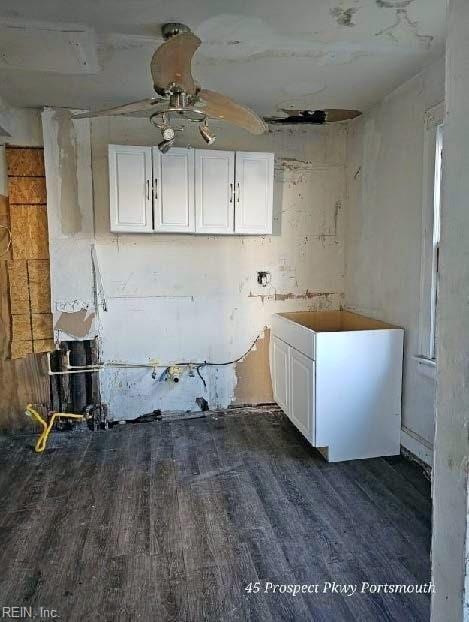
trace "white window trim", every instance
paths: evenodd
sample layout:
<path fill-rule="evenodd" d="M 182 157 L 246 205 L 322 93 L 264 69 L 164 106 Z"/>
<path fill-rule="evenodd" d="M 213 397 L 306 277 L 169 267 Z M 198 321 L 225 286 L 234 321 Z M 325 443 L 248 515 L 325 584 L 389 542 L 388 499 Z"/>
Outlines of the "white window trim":
<path fill-rule="evenodd" d="M 434 331 L 435 319 L 432 312 L 433 308 L 428 299 L 428 292 L 431 292 L 431 297 L 435 296 L 435 284 L 433 280 L 433 266 L 434 260 L 433 241 L 435 173 L 435 164 L 436 146 L 438 127 L 443 124 L 445 117 L 445 104 L 443 102 L 426 111 L 425 118 L 423 176 L 422 211 L 421 275 L 420 284 L 419 331 L 418 353 L 415 358 L 419 363 L 419 368 L 423 368 L 422 362 L 426 359 L 433 367 L 433 373 L 436 361 L 431 342 Z M 430 371 L 427 366 L 426 372 Z"/>

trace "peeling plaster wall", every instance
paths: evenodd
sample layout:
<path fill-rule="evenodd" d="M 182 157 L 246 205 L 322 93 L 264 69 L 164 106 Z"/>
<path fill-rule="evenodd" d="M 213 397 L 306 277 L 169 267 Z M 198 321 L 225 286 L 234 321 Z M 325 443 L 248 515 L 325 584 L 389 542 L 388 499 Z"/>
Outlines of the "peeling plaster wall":
<path fill-rule="evenodd" d="M 76 299 L 87 306 L 87 313 L 94 312 L 94 296 L 89 254 L 90 245 L 95 244 L 97 270 L 102 280 L 99 295 L 101 303 L 105 297 L 107 312 L 100 304 L 92 329 L 99 334 L 102 360 L 135 363 L 158 362 L 163 365 L 183 361 L 229 362 L 243 355 L 260 335 L 260 340 L 244 363 L 233 365 L 206 367 L 201 370 L 207 384 L 206 390 L 198 377 L 185 374 L 178 385 L 154 381 L 149 369 L 106 369 L 101 374 L 102 397 L 109 404 L 113 418 L 130 418 L 157 408 L 182 410 L 195 408 L 195 397 L 204 396 L 213 408 L 243 401 L 262 402 L 271 397 L 270 377 L 266 370 L 266 341 L 272 313 L 292 310 L 337 308 L 342 304 L 344 286 L 343 241 L 345 126 L 277 129 L 265 136 L 254 137 L 226 125 L 214 126 L 217 134 L 217 149 L 275 151 L 274 235 L 265 237 L 186 235 L 116 235 L 109 232 L 108 144 L 152 145 L 158 143 L 158 132 L 144 119 L 101 118 L 91 122 L 91 139 L 95 232 L 68 233 L 68 207 L 64 210 L 56 190 L 50 225 L 56 233 L 51 236 L 53 297 L 57 321 L 61 311 L 78 311 L 64 308 Z M 46 111 L 46 152 L 54 153 L 55 167 L 60 173 L 63 148 L 73 151 L 74 141 L 61 126 L 71 122 L 62 112 Z M 203 147 L 196 126 L 188 124 L 178 144 Z M 272 273 L 271 287 L 263 288 L 256 282 L 257 270 L 266 270 Z M 87 166 L 81 165 L 78 182 L 88 175 Z"/>
<path fill-rule="evenodd" d="M 94 241 L 94 222 L 92 188 L 90 122 L 86 119 L 72 121 L 70 111 L 45 109 L 42 115 L 44 138 L 44 152 L 48 200 L 48 219 L 51 272 L 51 294 L 56 340 L 86 339 L 95 336 L 97 329 L 94 319 L 95 305 L 91 252 Z"/>
<path fill-rule="evenodd" d="M 424 72 L 402 85 L 367 113 L 350 124 L 347 151 L 347 216 L 345 246 L 345 306 L 355 311 L 399 325 L 406 329 L 403 409 L 403 425 L 402 444 L 425 461 L 431 464 L 434 433 L 434 404 L 435 382 L 433 378 L 422 375 L 414 356 L 418 354 L 418 320 L 419 316 L 421 229 L 424 122 L 425 110 L 444 100 L 444 58 L 428 67 Z"/>

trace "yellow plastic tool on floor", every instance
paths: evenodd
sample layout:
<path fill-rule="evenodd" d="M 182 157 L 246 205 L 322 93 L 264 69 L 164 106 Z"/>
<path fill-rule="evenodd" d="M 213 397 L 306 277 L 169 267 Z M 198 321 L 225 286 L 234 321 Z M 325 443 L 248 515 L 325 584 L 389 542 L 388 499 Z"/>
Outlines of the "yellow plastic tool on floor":
<path fill-rule="evenodd" d="M 44 452 L 47 442 L 48 437 L 57 418 L 65 418 L 79 420 L 85 420 L 85 416 L 77 414 L 54 412 L 48 422 L 34 409 L 32 404 L 28 404 L 25 411 L 25 414 L 39 422 L 42 426 L 43 430 L 36 442 L 35 446 L 35 450 L 38 454 Z"/>

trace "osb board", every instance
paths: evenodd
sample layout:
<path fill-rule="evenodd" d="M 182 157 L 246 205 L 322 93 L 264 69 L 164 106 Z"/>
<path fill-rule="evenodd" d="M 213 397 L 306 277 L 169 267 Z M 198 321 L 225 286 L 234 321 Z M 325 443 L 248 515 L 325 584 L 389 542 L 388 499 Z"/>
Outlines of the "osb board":
<path fill-rule="evenodd" d="M 31 319 L 29 313 L 25 314 L 11 315 L 12 335 L 12 341 L 27 341 L 32 339 L 31 324 Z"/>
<path fill-rule="evenodd" d="M 47 200 L 46 185 L 45 177 L 23 177 L 15 176 L 13 177 L 8 177 L 8 181 L 9 201 L 10 205 L 23 204 L 46 204 Z"/>
<path fill-rule="evenodd" d="M 51 310 L 50 272 L 49 260 L 29 260 L 27 263 L 28 271 L 30 307 L 32 313 L 49 313 Z"/>
<path fill-rule="evenodd" d="M 24 358 L 28 354 L 33 353 L 33 342 L 30 340 L 22 341 L 18 341 L 13 339 L 11 343 L 11 358 L 12 360 Z"/>
<path fill-rule="evenodd" d="M 46 206 L 38 205 L 13 205 L 10 210 L 10 225 L 12 237 L 13 259 L 49 259 L 47 216 Z"/>
<path fill-rule="evenodd" d="M 32 351 L 32 341 L 27 341 L 11 343 L 11 321 L 9 305 L 9 291 L 7 261 L 0 259 L 0 430 L 9 429 L 37 428 L 24 413 L 25 405 L 30 402 L 47 407 L 50 399 L 49 377 L 47 373 L 47 362 L 44 355 L 26 354 Z M 8 214 L 8 199 L 0 194 L 0 214 Z M 18 360 L 12 360 L 11 353 L 19 356 Z"/>
<path fill-rule="evenodd" d="M 31 315 L 32 335 L 34 340 L 53 339 L 53 331 L 52 314 L 50 313 L 36 314 L 38 313 L 32 313 Z"/>
<path fill-rule="evenodd" d="M 269 361 L 270 330 L 265 328 L 263 333 L 256 342 L 255 346 L 241 361 L 237 363 L 235 368 L 237 380 L 234 395 L 234 403 L 239 404 L 256 404 L 273 402 L 273 397 Z"/>
<path fill-rule="evenodd" d="M 9 237 L 10 239 L 9 230 L 10 226 L 9 213 L 9 207 L 7 197 L 0 195 L 0 261 L 11 258 L 11 247 L 9 250 Z"/>
<path fill-rule="evenodd" d="M 7 147 L 6 151 L 6 155 L 8 176 L 45 177 L 44 156 L 43 148 L 33 148 Z"/>
<path fill-rule="evenodd" d="M 5 195 L 0 195 L 0 216 L 3 217 L 9 217 L 9 206 L 8 199 Z"/>
<path fill-rule="evenodd" d="M 38 353 L 50 352 L 55 350 L 55 344 L 53 339 L 42 339 L 38 340 L 33 340 L 33 352 Z"/>
<path fill-rule="evenodd" d="M 10 311 L 12 315 L 21 314 L 25 314 L 30 312 L 29 290 L 28 283 L 28 272 L 26 260 L 18 260 L 16 261 L 8 261 L 8 274 L 10 298 Z"/>

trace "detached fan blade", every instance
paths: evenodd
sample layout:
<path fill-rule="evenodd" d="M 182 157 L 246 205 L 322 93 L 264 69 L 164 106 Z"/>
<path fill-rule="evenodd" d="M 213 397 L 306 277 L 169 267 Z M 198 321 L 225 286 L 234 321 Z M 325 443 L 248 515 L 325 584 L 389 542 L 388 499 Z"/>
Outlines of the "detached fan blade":
<path fill-rule="evenodd" d="M 98 111 L 85 113 L 80 113 L 72 116 L 73 119 L 100 117 L 98 116 L 107 116 L 128 115 L 140 112 L 149 112 L 153 109 L 157 112 L 156 105 L 162 101 L 161 99 L 151 98 L 153 99 L 147 99 L 134 102 L 120 106 Z"/>
<path fill-rule="evenodd" d="M 324 111 L 326 114 L 326 122 L 337 122 L 354 119 L 362 114 L 359 110 L 337 109 L 325 109 Z"/>
<path fill-rule="evenodd" d="M 329 109 L 307 110 L 281 109 L 288 116 L 280 117 L 270 117 L 265 119 L 268 123 L 279 124 L 306 124 L 321 125 L 327 123 L 331 123 L 348 120 L 352 119 L 362 114 L 360 111 L 344 109 Z"/>
<path fill-rule="evenodd" d="M 253 134 L 263 134 L 269 129 L 262 119 L 250 109 L 242 105 L 219 93 L 212 91 L 203 89 L 198 92 L 199 103 L 194 106 L 201 110 L 209 117 L 221 119 L 229 123 L 243 128 Z"/>
<path fill-rule="evenodd" d="M 160 46 L 154 53 L 151 63 L 151 71 L 156 92 L 160 94 L 164 94 L 168 92 L 170 86 L 174 84 L 178 86 L 187 94 L 192 95 L 196 94 L 196 85 L 191 73 L 191 62 L 194 55 L 201 43 L 201 40 L 191 32 L 185 32 L 173 36 Z"/>

